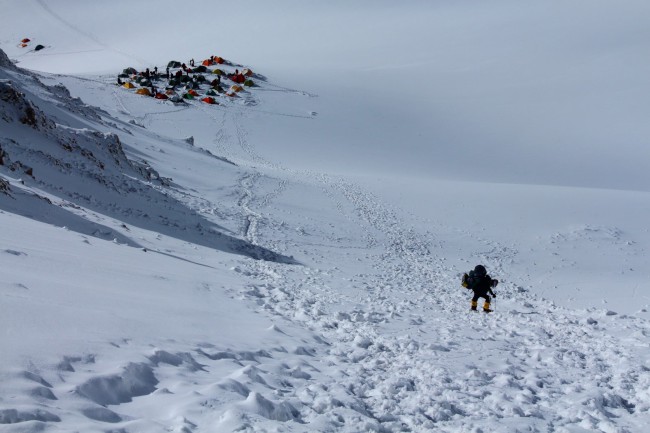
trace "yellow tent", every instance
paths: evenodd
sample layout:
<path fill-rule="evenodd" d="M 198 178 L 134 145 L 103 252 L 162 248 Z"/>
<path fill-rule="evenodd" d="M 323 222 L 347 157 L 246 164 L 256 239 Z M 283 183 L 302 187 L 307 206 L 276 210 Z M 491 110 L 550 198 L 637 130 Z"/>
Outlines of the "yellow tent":
<path fill-rule="evenodd" d="M 138 88 L 140 89 L 136 90 L 136 93 L 142 95 L 151 96 L 151 93 L 149 89 L 147 88 Z"/>
<path fill-rule="evenodd" d="M 128 89 L 132 89 L 136 87 L 133 83 L 129 82 L 127 82 L 123 84 L 123 87 Z"/>
<path fill-rule="evenodd" d="M 216 69 L 211 73 L 218 75 L 222 75 L 224 74 L 222 70 L 220 69 Z"/>

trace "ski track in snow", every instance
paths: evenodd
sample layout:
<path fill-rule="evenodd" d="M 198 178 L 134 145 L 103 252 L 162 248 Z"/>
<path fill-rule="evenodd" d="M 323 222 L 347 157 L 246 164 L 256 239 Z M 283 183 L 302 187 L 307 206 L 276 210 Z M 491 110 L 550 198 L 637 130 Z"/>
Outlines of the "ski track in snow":
<path fill-rule="evenodd" d="M 240 181 L 240 185 L 242 190 L 242 195 L 238 203 L 244 213 L 244 221 L 242 233 L 245 238 L 255 245 L 258 244 L 257 237 L 257 231 L 258 223 L 262 216 L 258 213 L 250 209 L 250 205 L 252 201 L 253 197 L 252 189 L 259 175 L 254 173 L 245 175 Z"/>
<path fill-rule="evenodd" d="M 208 341 L 169 342 L 169 347 L 132 348 L 129 339 L 112 341 L 102 354 L 70 354 L 59 361 L 54 374 L 28 366 L 3 377 L 3 383 L 21 392 L 0 402 L 0 432 L 70 431 L 69 425 L 88 425 L 90 430 L 109 432 L 162 431 L 224 431 L 457 432 L 578 432 L 582 431 L 637 432 L 650 418 L 650 369 L 645 358 L 650 330 L 646 320 L 594 309 L 580 311 L 563 308 L 529 293 L 515 283 L 504 282 L 499 288 L 495 314 L 468 313 L 470 295 L 460 287 L 458 271 L 444 258 L 444 239 L 410 227 L 399 211 L 350 181 L 321 173 L 292 171 L 259 155 L 246 132 L 245 109 L 229 105 L 220 115 L 197 104 L 219 127 L 212 143 L 220 154 L 241 164 L 235 209 L 222 210 L 218 204 L 182 189 L 168 192 L 203 214 L 238 218 L 241 236 L 251 243 L 286 255 L 301 247 L 311 266 L 293 266 L 244 258 L 234 270 L 247 282 L 244 290 L 229 293 L 277 320 L 268 335 L 284 333 L 281 323 L 299 324 L 313 336 L 292 348 L 269 343 L 252 350 L 237 350 Z M 275 200 L 303 185 L 326 196 L 339 217 L 356 230 L 344 240 L 312 216 L 299 229 L 306 242 L 300 245 L 284 233 L 297 230 L 276 217 Z M 495 276 L 504 275 L 518 252 L 510 246 L 475 238 L 486 249 L 473 260 L 484 262 Z M 354 274 L 332 266 L 329 256 L 344 253 L 368 269 Z M 133 116 L 117 91 L 111 90 L 118 111 Z M 18 257 L 23 253 L 5 248 L 5 254 Z"/>

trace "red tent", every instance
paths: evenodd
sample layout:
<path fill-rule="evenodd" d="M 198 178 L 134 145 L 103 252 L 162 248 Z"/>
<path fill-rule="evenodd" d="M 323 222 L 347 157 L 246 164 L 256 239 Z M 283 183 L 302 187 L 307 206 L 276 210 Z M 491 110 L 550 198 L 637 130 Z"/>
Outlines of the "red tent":
<path fill-rule="evenodd" d="M 202 101 L 209 104 L 216 104 L 216 102 L 214 98 L 210 97 L 205 97 L 200 100 Z"/>
<path fill-rule="evenodd" d="M 158 99 L 164 100 L 168 99 L 168 96 L 166 94 L 160 93 L 156 93 L 155 98 Z"/>
<path fill-rule="evenodd" d="M 25 38 L 20 41 L 24 44 L 25 44 L 30 42 L 31 40 L 29 38 Z"/>
<path fill-rule="evenodd" d="M 243 83 L 245 82 L 245 78 L 244 75 L 240 74 L 236 74 L 238 75 L 231 75 L 230 78 L 233 82 L 239 83 Z"/>

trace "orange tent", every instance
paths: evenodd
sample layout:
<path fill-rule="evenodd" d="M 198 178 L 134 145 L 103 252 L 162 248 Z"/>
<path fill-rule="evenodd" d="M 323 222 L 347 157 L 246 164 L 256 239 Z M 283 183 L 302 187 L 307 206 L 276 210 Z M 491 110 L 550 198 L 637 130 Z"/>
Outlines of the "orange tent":
<path fill-rule="evenodd" d="M 168 99 L 168 96 L 166 94 L 160 93 L 156 93 L 155 98 L 158 99 L 164 100 Z"/>
<path fill-rule="evenodd" d="M 214 61 L 218 64 L 222 64 L 224 63 L 224 59 L 220 57 L 218 57 L 218 56 L 214 58 Z"/>
<path fill-rule="evenodd" d="M 234 85 L 230 87 L 229 91 L 232 92 L 239 92 L 245 89 L 238 85 Z"/>
<path fill-rule="evenodd" d="M 192 89 L 187 92 L 187 93 L 193 96 L 197 97 L 200 95 L 194 90 Z"/>
<path fill-rule="evenodd" d="M 29 38 L 25 38 L 21 40 L 21 43 L 26 44 L 30 42 L 31 40 Z"/>
<path fill-rule="evenodd" d="M 147 96 L 151 96 L 151 93 L 149 89 L 147 88 L 138 88 L 140 89 L 136 90 L 136 94 L 144 95 Z"/>
<path fill-rule="evenodd" d="M 253 72 L 248 68 L 246 68 L 242 70 L 241 74 L 249 77 L 253 75 Z"/>
<path fill-rule="evenodd" d="M 212 66 L 213 64 L 213 62 L 209 59 L 207 59 L 202 62 L 202 65 L 207 66 Z"/>

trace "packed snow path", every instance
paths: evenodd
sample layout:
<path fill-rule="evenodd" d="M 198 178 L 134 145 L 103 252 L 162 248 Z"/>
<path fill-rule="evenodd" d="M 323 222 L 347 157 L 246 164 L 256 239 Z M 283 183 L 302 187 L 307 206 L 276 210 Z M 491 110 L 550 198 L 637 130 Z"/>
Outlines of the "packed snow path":
<path fill-rule="evenodd" d="M 325 334 L 330 345 L 324 357 L 342 368 L 324 389 L 344 388 L 348 397 L 353 396 L 358 413 L 353 418 L 362 424 L 351 427 L 348 420 L 340 424 L 341 431 L 470 431 L 478 425 L 486 431 L 581 431 L 640 431 L 640 419 L 647 419 L 650 374 L 643 355 L 647 346 L 648 327 L 645 321 L 604 311 L 568 311 L 510 284 L 500 287 L 497 314 L 468 313 L 469 297 L 459 286 L 458 274 L 447 272 L 443 260 L 428 250 L 437 242 L 430 234 L 411 232 L 393 213 L 371 197 L 346 182 L 324 182 L 329 195 L 350 201 L 336 204 L 339 210 L 351 204 L 351 214 L 372 255 L 363 258 L 373 264 L 374 272 L 352 277 L 349 288 L 335 282 L 340 276 L 337 269 L 306 272 L 308 277 L 298 279 L 266 263 L 254 263 L 249 273 L 267 282 L 248 294 L 264 307 Z M 475 259 L 489 264 L 497 273 L 505 271 L 502 259 L 495 255 Z"/>
<path fill-rule="evenodd" d="M 290 171 L 259 156 L 244 132 L 245 111 L 238 112 L 219 130 L 217 141 L 224 147 L 224 136 L 237 137 L 225 143 L 230 155 L 245 155 L 253 165 L 242 179 L 240 204 L 245 223 L 242 236 L 285 254 L 299 250 L 309 259 L 309 266 L 299 269 L 254 260 L 236 270 L 250 280 L 249 288 L 239 295 L 258 303 L 260 309 L 301 324 L 325 338 L 324 343 L 304 349 L 313 359 L 308 365 L 322 374 L 282 392 L 282 400 L 298 409 L 307 431 L 328 426 L 338 431 L 470 431 L 478 425 L 486 431 L 559 431 L 580 428 L 590 431 L 635 431 L 648 416 L 649 374 L 644 355 L 646 346 L 647 322 L 601 310 L 571 311 L 557 307 L 513 283 L 504 282 L 500 288 L 496 314 L 488 316 L 468 312 L 469 296 L 459 285 L 459 268 L 445 260 L 445 234 L 416 232 L 396 211 L 353 183 L 322 174 Z M 292 188 L 303 188 L 326 196 L 338 219 L 347 223 L 336 225 L 310 217 L 299 228 L 299 241 L 283 233 L 294 229 L 281 222 L 273 201 Z M 516 254 L 512 247 L 475 239 L 485 244 L 485 254 L 466 260 L 467 270 L 475 263 L 484 262 L 495 276 L 508 275 L 508 265 Z M 362 265 L 342 270 L 337 253 Z M 256 366 L 262 371 L 273 371 L 262 362 Z"/>
<path fill-rule="evenodd" d="M 287 432 L 434 431 L 641 432 L 650 422 L 650 366 L 647 361 L 649 328 L 646 320 L 605 310 L 569 310 L 527 291 L 508 270 L 517 256 L 516 249 L 452 227 L 432 226 L 430 231 L 419 230 L 402 210 L 382 201 L 352 181 L 325 174 L 290 170 L 260 154 L 246 130 L 250 109 L 234 105 L 220 111 L 200 109 L 170 110 L 168 106 L 142 107 L 151 101 L 116 95 L 110 85 L 69 78 L 80 89 L 92 89 L 114 115 L 122 117 L 140 151 L 168 171 L 190 164 L 182 158 L 213 162 L 216 155 L 238 164 L 226 193 L 219 193 L 208 171 L 190 186 L 180 183 L 168 192 L 203 217 L 225 224 L 249 243 L 299 260 L 299 266 L 239 257 L 231 271 L 241 283 L 225 288 L 229 305 L 244 303 L 275 323 L 252 338 L 248 348 L 206 339 L 164 340 L 134 346 L 131 338 L 112 339 L 102 351 L 70 353 L 49 370 L 41 366 L 13 367 L 2 381 L 12 394 L 1 396 L 0 431 L 125 431 L 201 431 Z M 459 286 L 459 275 L 481 261 L 502 282 L 493 314 L 469 313 L 469 294 Z M 203 114 L 217 125 L 209 142 L 183 147 L 178 140 L 146 132 L 180 120 L 187 111 Z M 487 252 L 453 263 L 451 245 L 460 237 L 469 237 Z M 163 252 L 181 257 L 193 249 L 179 242 Z M 1 252 L 4 260 L 18 260 L 26 254 L 9 247 Z M 218 281 L 204 281 L 199 287 L 211 292 Z M 143 232 L 143 242 L 158 242 Z M 214 330 L 216 341 L 226 331 Z"/>

